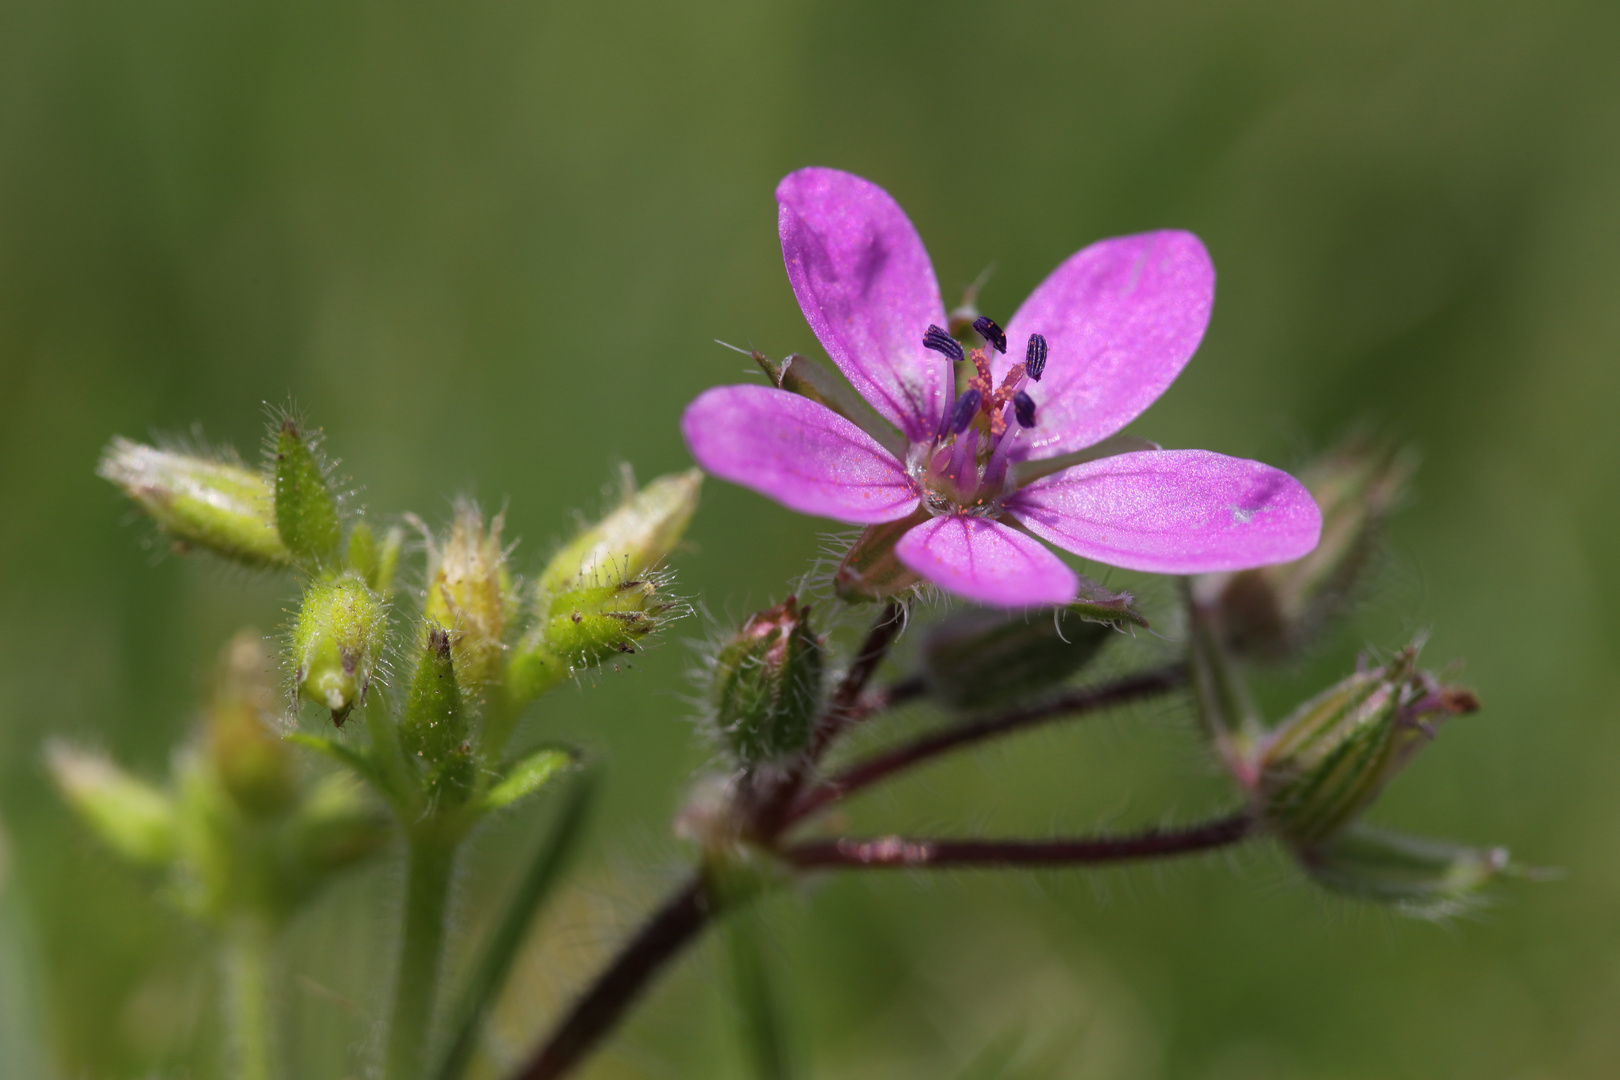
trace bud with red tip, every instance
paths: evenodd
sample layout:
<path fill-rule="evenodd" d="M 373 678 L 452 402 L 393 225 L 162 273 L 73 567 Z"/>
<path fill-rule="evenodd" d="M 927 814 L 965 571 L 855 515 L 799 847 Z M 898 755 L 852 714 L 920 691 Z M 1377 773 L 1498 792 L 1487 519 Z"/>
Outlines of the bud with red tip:
<path fill-rule="evenodd" d="M 813 721 L 821 703 L 824 666 L 822 645 L 809 623 L 809 605 L 799 606 L 791 595 L 783 603 L 753 614 L 716 655 L 709 697 L 718 734 L 736 761 L 745 766 L 786 759 L 802 750 L 811 738 Z"/>

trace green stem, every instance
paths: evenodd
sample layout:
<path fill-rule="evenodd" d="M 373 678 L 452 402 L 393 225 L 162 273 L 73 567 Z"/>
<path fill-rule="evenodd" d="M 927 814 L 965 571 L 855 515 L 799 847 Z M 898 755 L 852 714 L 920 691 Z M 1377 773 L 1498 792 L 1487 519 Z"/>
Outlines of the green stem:
<path fill-rule="evenodd" d="M 270 930 L 258 920 L 235 924 L 226 930 L 222 953 L 230 1075 L 238 1080 L 269 1080 L 273 1076 L 269 1012 Z"/>
<path fill-rule="evenodd" d="M 418 1080 L 426 1071 L 426 1057 L 445 935 L 446 918 L 456 844 L 437 835 L 410 836 L 403 927 L 398 975 L 389 1034 L 385 1074 L 388 1080 Z"/>

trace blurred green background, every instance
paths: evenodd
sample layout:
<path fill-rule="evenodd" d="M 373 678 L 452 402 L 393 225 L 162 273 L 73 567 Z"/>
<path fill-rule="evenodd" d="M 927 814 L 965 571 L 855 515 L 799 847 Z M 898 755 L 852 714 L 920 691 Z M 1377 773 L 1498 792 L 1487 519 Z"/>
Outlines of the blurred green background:
<path fill-rule="evenodd" d="M 765 906 L 771 952 L 806 1075 L 849 1077 L 1345 1078 L 1614 1076 L 1620 1017 L 1620 570 L 1610 563 L 1620 482 L 1620 8 L 1605 3 L 1517 2 L 758 3 L 9 0 L 0 12 L 0 786 L 7 883 L 0 905 L 0 1071 L 77 1077 L 216 1076 L 215 985 L 204 942 L 69 820 L 44 782 L 40 746 L 53 733 L 106 749 L 153 777 L 189 730 L 205 671 L 231 631 L 284 624 L 288 585 L 157 552 L 93 465 L 108 436 L 189 431 L 256 452 L 265 403 L 297 402 L 322 427 L 372 511 L 444 517 L 457 492 L 502 504 L 531 570 L 626 459 L 646 477 L 688 465 L 675 423 L 686 400 L 748 366 L 713 337 L 781 353 L 815 348 L 781 272 L 772 187 L 802 164 L 841 166 L 883 184 L 913 216 L 949 297 L 994 262 L 982 307 L 1001 318 L 1063 257 L 1100 236 L 1173 225 L 1202 235 L 1221 275 L 1214 322 L 1188 373 L 1133 429 L 1171 446 L 1202 446 L 1291 466 L 1369 415 L 1422 446 L 1426 463 L 1365 610 L 1313 659 L 1264 687 L 1274 710 L 1350 664 L 1356 649 L 1431 627 L 1430 664 L 1462 659 L 1486 710 L 1453 725 L 1382 801 L 1378 821 L 1473 842 L 1502 842 L 1562 880 L 1510 888 L 1484 914 L 1437 928 L 1322 898 L 1267 852 L 1120 873 L 830 878 Z M 682 865 L 666 824 L 706 756 L 687 719 L 689 649 L 671 640 L 634 667 L 550 698 L 536 728 L 581 738 L 612 765 L 594 842 L 505 1001 L 490 1053 L 515 1053 Z M 850 829 L 1069 830 L 1201 813 L 1225 798 L 1182 710 L 1169 706 L 1038 736 L 929 771 L 853 808 Z M 354 876 L 296 924 L 282 973 L 292 1076 L 359 1077 L 375 1045 L 397 866 Z M 712 483 L 679 567 L 682 586 L 721 618 L 778 598 L 818 548 L 822 524 Z M 719 950 L 709 941 L 660 984 L 589 1076 L 745 1076 Z M 475 928 L 545 814 L 500 821 L 475 847 L 462 925 Z"/>

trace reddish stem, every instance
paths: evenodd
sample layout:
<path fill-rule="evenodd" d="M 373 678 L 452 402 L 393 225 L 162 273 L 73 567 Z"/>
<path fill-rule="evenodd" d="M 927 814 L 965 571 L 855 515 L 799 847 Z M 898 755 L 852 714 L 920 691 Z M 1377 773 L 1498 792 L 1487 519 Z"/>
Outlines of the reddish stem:
<path fill-rule="evenodd" d="M 1179 663 L 1093 687 L 1079 689 L 1057 698 L 982 720 L 961 724 L 923 736 L 862 761 L 802 794 L 784 817 L 783 827 L 808 817 L 828 805 L 890 776 L 960 747 L 1125 702 L 1170 691 L 1186 683 L 1186 667 Z"/>
<path fill-rule="evenodd" d="M 827 709 L 818 720 L 810 742 L 797 767 L 753 795 L 753 809 L 749 815 L 753 834 L 767 843 L 778 835 L 788 822 L 787 812 L 799 796 L 815 764 L 839 734 L 870 713 L 860 705 L 866 687 L 887 655 L 905 622 L 903 609 L 896 601 L 889 601 L 873 625 L 850 667 L 830 698 Z"/>
<path fill-rule="evenodd" d="M 601 974 L 528 1063 L 513 1076 L 513 1080 L 553 1080 L 570 1072 L 616 1023 L 647 986 L 654 975 L 689 943 L 716 913 L 701 871 L 669 898 Z"/>
<path fill-rule="evenodd" d="M 1033 840 L 947 840 L 913 839 L 894 836 L 866 840 L 844 839 L 805 842 L 783 848 L 778 854 L 800 868 L 911 868 L 916 869 L 977 866 L 990 868 L 1088 866 L 1189 853 L 1231 845 L 1249 836 L 1254 825 L 1248 813 L 1237 813 L 1199 825 L 1176 829 L 1153 829 L 1131 836 Z"/>

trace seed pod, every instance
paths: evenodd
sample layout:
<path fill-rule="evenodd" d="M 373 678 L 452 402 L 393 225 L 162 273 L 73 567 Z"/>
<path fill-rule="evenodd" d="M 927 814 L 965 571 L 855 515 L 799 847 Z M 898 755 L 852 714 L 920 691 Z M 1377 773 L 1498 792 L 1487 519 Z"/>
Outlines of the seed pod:
<path fill-rule="evenodd" d="M 292 557 L 276 529 L 273 485 L 269 476 L 234 463 L 163 450 L 115 437 L 104 452 L 97 473 L 118 486 L 181 546 L 199 548 L 252 567 L 277 567 L 286 565 Z"/>
<path fill-rule="evenodd" d="M 1298 847 L 1311 847 L 1333 836 L 1373 802 L 1384 785 L 1434 736 L 1437 725 L 1450 716 L 1476 711 L 1479 703 L 1469 690 L 1445 686 L 1415 667 L 1417 647 L 1404 649 L 1388 665 L 1352 675 L 1305 703 L 1267 736 L 1259 749 L 1256 794 L 1267 822 L 1283 838 Z"/>
<path fill-rule="evenodd" d="M 795 598 L 790 596 L 781 604 L 751 615 L 735 636 L 718 651 L 709 695 L 718 733 L 737 762 L 745 766 L 785 759 L 802 750 L 810 738 L 813 721 L 821 701 L 824 662 L 821 644 L 809 624 L 809 606 L 797 607 Z"/>
<path fill-rule="evenodd" d="M 1453 914 L 1477 904 L 1482 890 L 1499 876 L 1523 872 L 1511 864 L 1506 848 L 1475 848 L 1443 841 L 1401 835 L 1355 823 L 1324 843 L 1300 853 L 1301 865 L 1323 887 L 1355 897 L 1390 904 L 1406 914 L 1422 917 L 1439 917 Z"/>
<path fill-rule="evenodd" d="M 330 708 L 335 725 L 341 726 L 356 703 L 363 703 L 382 645 L 386 627 L 383 601 L 356 576 L 346 575 L 331 581 L 313 582 L 305 592 L 293 628 L 292 645 L 297 693 Z"/>

